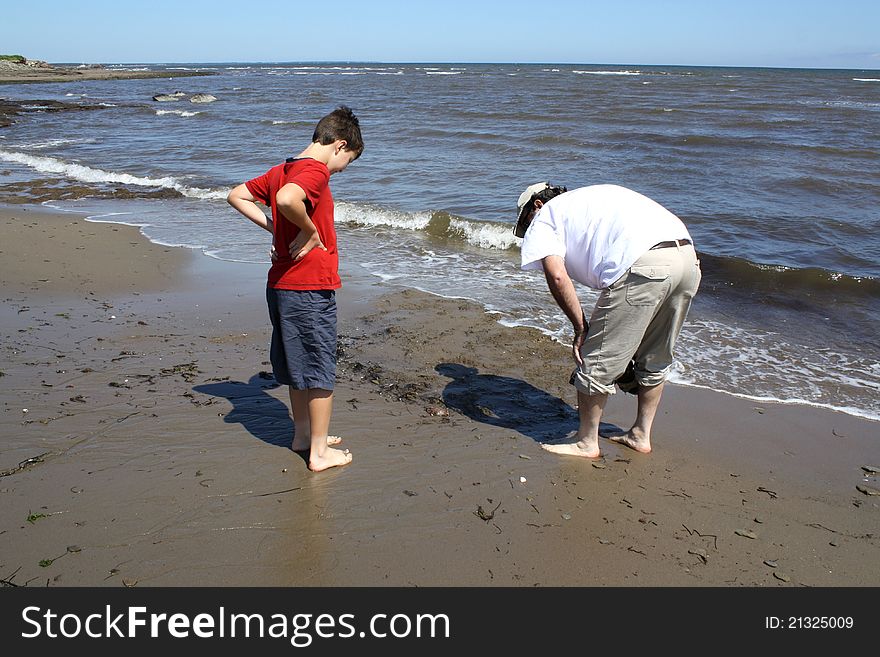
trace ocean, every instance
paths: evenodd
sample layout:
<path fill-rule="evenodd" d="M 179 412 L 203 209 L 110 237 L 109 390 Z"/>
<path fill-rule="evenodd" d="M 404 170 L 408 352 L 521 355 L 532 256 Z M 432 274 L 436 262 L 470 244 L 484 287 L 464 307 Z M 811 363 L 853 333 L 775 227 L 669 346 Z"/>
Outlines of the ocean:
<path fill-rule="evenodd" d="M 227 190 L 299 152 L 309 143 L 316 120 L 340 104 L 351 105 L 360 119 L 366 147 L 362 157 L 332 181 L 342 267 L 353 275 L 479 303 L 504 325 L 534 327 L 567 344 L 571 327 L 554 303 L 540 274 L 520 271 L 518 242 L 512 234 L 516 199 L 526 185 L 544 180 L 570 187 L 612 182 L 648 195 L 684 219 L 703 263 L 703 283 L 679 342 L 673 382 L 768 401 L 810 404 L 880 421 L 880 91 L 880 71 L 584 65 L 262 63 L 117 66 L 131 68 L 211 71 L 213 76 L 1 86 L 0 97 L 25 103 L 30 110 L 0 132 L 0 196 L 88 214 L 93 220 L 137 225 L 152 242 L 194 248 L 221 260 L 268 263 L 269 236 L 239 216 L 224 202 Z M 175 102 L 155 102 L 152 96 L 179 91 L 188 94 Z M 38 102 L 61 101 L 83 111 L 57 111 Z M 217 101 L 201 105 L 187 100 L 195 93 L 211 93 Z M 589 313 L 597 293 L 583 287 L 579 293 Z"/>

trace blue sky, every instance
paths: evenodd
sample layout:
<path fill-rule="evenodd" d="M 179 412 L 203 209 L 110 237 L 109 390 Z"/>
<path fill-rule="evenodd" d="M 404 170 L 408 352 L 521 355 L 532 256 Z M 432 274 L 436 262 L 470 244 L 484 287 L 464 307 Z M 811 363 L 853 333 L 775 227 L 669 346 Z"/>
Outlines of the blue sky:
<path fill-rule="evenodd" d="M 820 1 L 608 0 L 562 0 L 554 2 L 430 0 L 305 2 L 266 0 L 251 2 L 166 0 L 86 2 L 42 0 L 35 6 L 27 2 L 5 2 L 0 29 L 0 52 L 53 62 L 98 63 L 125 62 L 329 61 L 574 63 L 711 65 L 880 69 L 880 2 L 863 0 Z"/>

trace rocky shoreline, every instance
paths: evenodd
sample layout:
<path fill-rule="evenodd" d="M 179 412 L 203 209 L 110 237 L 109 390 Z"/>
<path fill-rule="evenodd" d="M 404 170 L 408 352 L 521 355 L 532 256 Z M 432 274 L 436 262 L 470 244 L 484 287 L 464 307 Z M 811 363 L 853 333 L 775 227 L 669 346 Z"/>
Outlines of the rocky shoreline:
<path fill-rule="evenodd" d="M 43 61 L 22 59 L 23 61 L 0 60 L 0 84 L 35 83 L 45 83 L 90 80 L 135 79 L 182 77 L 214 75 L 215 73 L 208 71 L 154 70 L 131 70 L 109 69 L 100 64 L 84 65 L 53 65 Z"/>

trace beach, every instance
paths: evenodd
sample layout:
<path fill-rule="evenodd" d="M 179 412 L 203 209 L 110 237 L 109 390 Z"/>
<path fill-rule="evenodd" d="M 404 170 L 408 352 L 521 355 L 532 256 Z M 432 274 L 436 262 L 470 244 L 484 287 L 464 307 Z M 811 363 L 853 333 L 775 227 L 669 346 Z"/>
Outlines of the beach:
<path fill-rule="evenodd" d="M 0 206 L 3 356 L 0 379 L 3 445 L 0 458 L 0 580 L 12 586 L 719 586 L 723 587 L 876 586 L 880 583 L 880 510 L 876 470 L 880 463 L 877 422 L 812 406 L 758 402 L 696 387 L 668 385 L 655 425 L 653 454 L 644 456 L 603 438 L 599 461 L 557 457 L 541 449 L 541 441 L 562 437 L 577 426 L 568 349 L 536 329 L 503 326 L 479 304 L 381 284 L 342 263 L 339 370 L 331 430 L 354 455 L 353 464 L 314 475 L 289 447 L 292 426 L 286 392 L 270 376 L 264 265 L 220 261 L 191 250 L 150 243 L 135 227 L 85 222 L 81 215 L 25 204 Z M 604 415 L 608 430 L 627 427 L 635 412 L 635 398 L 620 393 L 610 399 Z"/>

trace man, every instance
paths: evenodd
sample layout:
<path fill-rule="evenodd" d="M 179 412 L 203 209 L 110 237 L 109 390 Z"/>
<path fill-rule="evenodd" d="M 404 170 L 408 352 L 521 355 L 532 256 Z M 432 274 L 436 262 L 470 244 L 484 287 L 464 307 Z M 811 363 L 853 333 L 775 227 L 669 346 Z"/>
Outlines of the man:
<path fill-rule="evenodd" d="M 551 293 L 574 327 L 572 355 L 577 367 L 570 380 L 577 389 L 580 426 L 574 441 L 542 446 L 553 453 L 591 458 L 599 458 L 598 430 L 608 395 L 615 393 L 614 384 L 633 360 L 638 400 L 637 418 L 627 433 L 610 439 L 643 453 L 651 452 L 651 431 L 666 378 L 672 366 L 674 345 L 700 282 L 701 273 L 690 235 L 680 219 L 654 201 L 634 191 L 615 185 L 595 185 L 571 190 L 544 182 L 529 186 L 518 199 L 518 221 L 513 233 L 524 238 L 521 249 L 522 269 L 543 269 Z M 601 291 L 588 324 L 571 280 Z"/>

